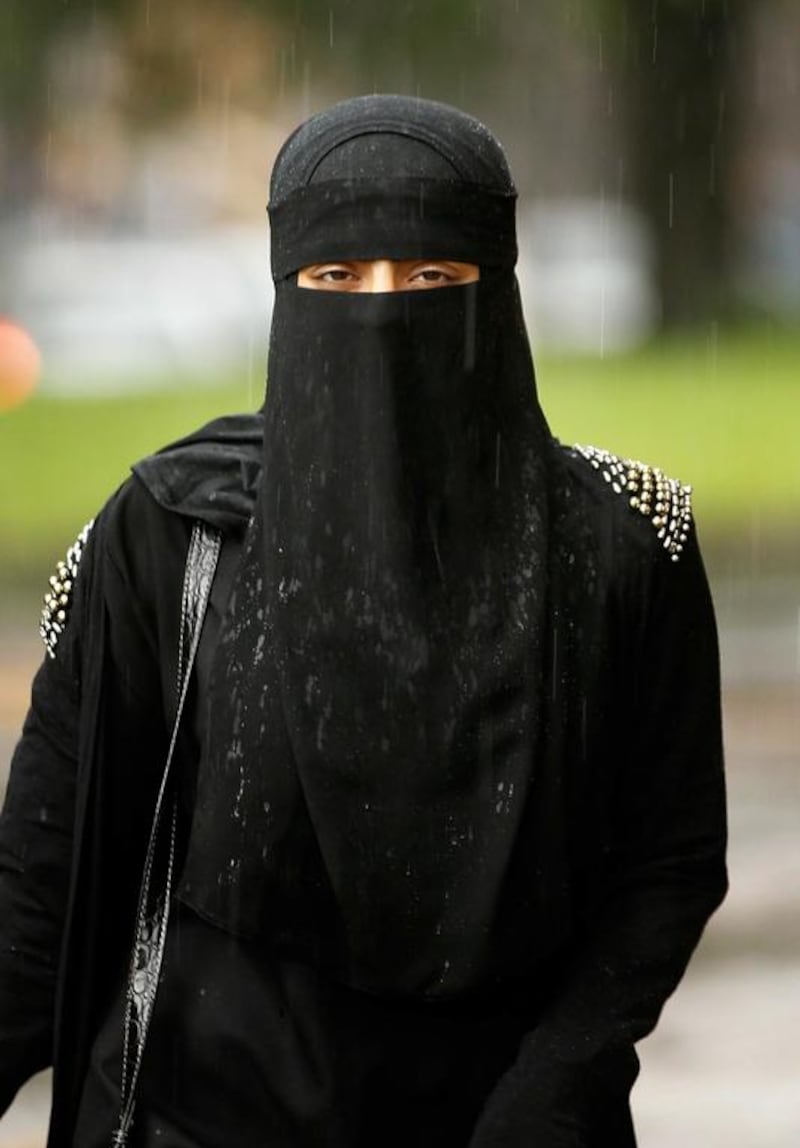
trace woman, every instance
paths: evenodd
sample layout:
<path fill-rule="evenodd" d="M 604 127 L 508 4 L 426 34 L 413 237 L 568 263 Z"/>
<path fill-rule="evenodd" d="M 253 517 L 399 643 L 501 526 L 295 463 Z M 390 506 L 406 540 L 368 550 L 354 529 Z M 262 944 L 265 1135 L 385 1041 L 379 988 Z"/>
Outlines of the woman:
<path fill-rule="evenodd" d="M 7 1101 L 27 1074 L 48 1061 L 54 1031 L 56 1072 L 50 1145 L 297 1146 L 633 1146 L 628 1097 L 638 1066 L 632 1044 L 651 1030 L 725 888 L 725 829 L 714 619 L 692 525 L 688 490 L 654 469 L 589 448 L 568 450 L 552 439 L 539 406 L 515 278 L 514 188 L 501 148 L 483 125 L 454 109 L 420 100 L 374 96 L 344 102 L 307 121 L 285 143 L 272 174 L 270 211 L 275 302 L 264 414 L 227 419 L 143 462 L 103 511 L 49 610 L 54 656 L 41 668 L 9 788 L 3 825 L 0 1086 Z M 210 583 L 210 601 L 186 696 L 174 687 L 193 635 L 184 622 Z M 134 976 L 125 971 L 136 921 Z M 197 550 L 197 522 L 210 544 Z"/>

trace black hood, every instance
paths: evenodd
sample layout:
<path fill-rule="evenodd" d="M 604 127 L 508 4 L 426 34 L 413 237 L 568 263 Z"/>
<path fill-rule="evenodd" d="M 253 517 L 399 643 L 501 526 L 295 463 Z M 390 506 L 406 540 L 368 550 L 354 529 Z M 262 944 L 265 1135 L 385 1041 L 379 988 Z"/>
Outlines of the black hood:
<path fill-rule="evenodd" d="M 263 419 L 261 411 L 226 416 L 212 421 L 192 434 L 170 444 L 135 464 L 131 469 L 158 504 L 167 510 L 194 519 L 198 518 L 227 533 L 240 533 L 252 516 L 262 468 Z"/>
<path fill-rule="evenodd" d="M 366 96 L 341 103 L 306 122 L 287 141 L 276 160 L 270 190 L 272 269 L 276 282 L 312 263 L 330 259 L 439 258 L 477 262 L 484 268 L 513 268 L 517 253 L 514 220 L 516 193 L 502 149 L 482 123 L 444 104 L 398 96 Z"/>

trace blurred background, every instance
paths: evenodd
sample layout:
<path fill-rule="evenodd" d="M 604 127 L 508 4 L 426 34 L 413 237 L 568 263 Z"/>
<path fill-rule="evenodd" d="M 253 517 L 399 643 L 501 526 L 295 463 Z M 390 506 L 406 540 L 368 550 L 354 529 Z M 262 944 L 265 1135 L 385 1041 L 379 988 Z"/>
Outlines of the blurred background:
<path fill-rule="evenodd" d="M 691 483 L 720 623 L 731 806 L 731 891 L 655 1035 L 640 1047 L 645 1070 L 633 1096 L 641 1148 L 788 1148 L 800 1142 L 800 912 L 800 448 L 800 6 L 792 0 L 168 0 L 1 0 L 0 34 L 0 789 L 41 651 L 36 636 L 41 591 L 54 563 L 139 456 L 219 413 L 260 405 L 271 299 L 265 207 L 270 164 L 284 136 L 306 116 L 342 96 L 395 90 L 448 100 L 483 118 L 505 143 L 520 192 L 520 274 L 544 406 L 556 435 L 644 459 Z M 0 1148 L 43 1146 L 48 1083 L 44 1075 L 25 1090 L 0 1126 Z"/>

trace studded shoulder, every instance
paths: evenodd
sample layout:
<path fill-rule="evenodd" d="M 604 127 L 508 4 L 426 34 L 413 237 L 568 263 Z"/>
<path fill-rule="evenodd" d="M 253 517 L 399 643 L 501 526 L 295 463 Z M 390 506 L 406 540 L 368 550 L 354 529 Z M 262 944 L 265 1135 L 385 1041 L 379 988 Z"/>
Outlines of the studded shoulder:
<path fill-rule="evenodd" d="M 624 459 L 598 447 L 578 445 L 573 448 L 587 460 L 592 467 L 598 471 L 616 494 L 626 497 L 632 510 L 648 518 L 673 562 L 679 561 L 691 525 L 692 511 L 691 500 L 692 488 L 664 474 L 660 469 L 636 460 Z"/>
<path fill-rule="evenodd" d="M 57 564 L 56 570 L 49 580 L 49 588 L 44 598 L 39 631 L 49 656 L 54 658 L 58 641 L 66 626 L 72 602 L 73 585 L 94 520 L 90 520 L 82 530 L 62 561 Z"/>

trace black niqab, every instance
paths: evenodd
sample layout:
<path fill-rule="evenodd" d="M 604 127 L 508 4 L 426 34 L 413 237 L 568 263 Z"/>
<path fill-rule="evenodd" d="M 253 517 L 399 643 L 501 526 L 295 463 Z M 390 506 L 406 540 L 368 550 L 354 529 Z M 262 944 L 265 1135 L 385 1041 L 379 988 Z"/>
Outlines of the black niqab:
<path fill-rule="evenodd" d="M 270 206 L 276 299 L 270 345 L 262 487 L 214 666 L 209 716 L 210 736 L 199 773 L 196 809 L 181 894 L 197 910 L 236 934 L 262 937 L 273 949 L 319 963 L 353 986 L 384 993 L 445 997 L 480 984 L 493 964 L 493 927 L 537 763 L 547 560 L 547 429 L 540 411 L 514 274 L 514 190 L 501 149 L 483 126 L 453 108 L 400 97 L 364 97 L 314 117 L 289 139 L 275 165 Z M 433 290 L 372 295 L 319 292 L 298 288 L 295 272 L 311 262 L 361 258 L 442 258 L 479 263 L 480 282 Z"/>

